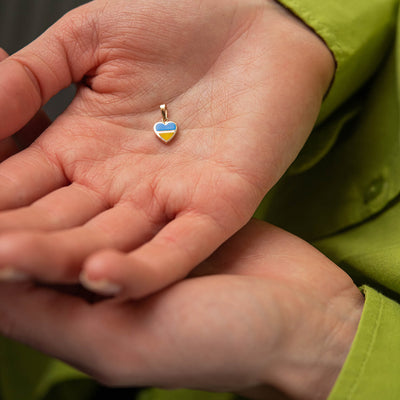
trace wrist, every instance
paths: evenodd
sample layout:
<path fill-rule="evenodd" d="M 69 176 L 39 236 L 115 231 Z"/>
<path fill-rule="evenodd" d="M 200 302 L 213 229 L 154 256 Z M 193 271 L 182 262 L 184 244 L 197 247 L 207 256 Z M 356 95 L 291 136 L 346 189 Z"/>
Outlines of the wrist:
<path fill-rule="evenodd" d="M 292 51 L 294 57 L 299 64 L 300 72 L 311 73 L 315 82 L 319 83 L 322 96 L 325 96 L 331 85 L 335 74 L 336 62 L 333 54 L 321 37 L 310 27 L 277 0 L 268 0 L 266 4 L 269 8 L 277 23 L 281 25 L 279 34 L 287 41 L 287 49 Z"/>
<path fill-rule="evenodd" d="M 294 329 L 287 335 L 288 330 L 283 333 L 280 346 L 277 346 L 275 353 L 269 357 L 260 376 L 257 387 L 249 388 L 236 393 L 250 400 L 272 399 L 277 400 L 323 400 L 327 399 L 342 369 L 356 334 L 364 305 L 364 298 L 355 286 L 350 294 L 331 300 L 326 307 L 316 310 L 310 310 L 310 315 L 301 317 L 303 325 L 299 327 L 299 321 L 292 321 Z"/>
<path fill-rule="evenodd" d="M 310 311 L 310 318 L 304 317 L 303 328 L 293 332 L 289 343 L 285 342 L 284 346 L 278 349 L 274 366 L 269 371 L 265 381 L 281 390 L 288 395 L 290 399 L 303 400 L 316 400 L 327 399 L 337 379 L 346 359 L 357 331 L 364 304 L 364 298 L 355 287 L 350 294 L 338 297 L 330 301 L 324 309 Z"/>

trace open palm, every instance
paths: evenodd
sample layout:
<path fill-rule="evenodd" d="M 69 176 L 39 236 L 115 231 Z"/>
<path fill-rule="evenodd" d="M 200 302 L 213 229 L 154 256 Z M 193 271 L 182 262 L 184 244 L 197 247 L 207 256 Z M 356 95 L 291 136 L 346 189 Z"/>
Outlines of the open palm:
<path fill-rule="evenodd" d="M 0 137 L 6 137 L 22 127 L 51 96 L 72 82 L 79 83 L 77 94 L 71 105 L 30 147 L 0 164 L 0 230 L 0 265 L 22 271 L 32 277 L 51 282 L 75 282 L 82 270 L 89 287 L 105 292 L 121 287 L 130 296 L 139 297 L 149 294 L 185 276 L 248 220 L 264 195 L 286 169 L 303 144 L 316 118 L 322 97 L 331 79 L 332 61 L 329 52 L 315 35 L 273 1 L 171 1 L 162 3 L 151 0 L 115 1 L 96 0 L 69 13 L 33 43 L 0 64 L 0 118 L 5 122 L 0 128 Z M 163 102 L 168 105 L 169 117 L 179 125 L 176 137 L 168 145 L 159 141 L 153 133 L 153 124 L 162 119 L 159 107 Z"/>

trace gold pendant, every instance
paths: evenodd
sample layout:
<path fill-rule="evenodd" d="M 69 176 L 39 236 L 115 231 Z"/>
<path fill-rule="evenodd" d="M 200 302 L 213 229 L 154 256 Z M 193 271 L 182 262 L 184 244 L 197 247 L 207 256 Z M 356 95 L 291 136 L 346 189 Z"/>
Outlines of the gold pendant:
<path fill-rule="evenodd" d="M 161 104 L 160 107 L 162 115 L 162 122 L 158 122 L 154 125 L 153 129 L 157 137 L 165 143 L 167 143 L 171 141 L 175 135 L 177 131 L 177 123 L 168 120 L 167 108 L 165 104 Z"/>

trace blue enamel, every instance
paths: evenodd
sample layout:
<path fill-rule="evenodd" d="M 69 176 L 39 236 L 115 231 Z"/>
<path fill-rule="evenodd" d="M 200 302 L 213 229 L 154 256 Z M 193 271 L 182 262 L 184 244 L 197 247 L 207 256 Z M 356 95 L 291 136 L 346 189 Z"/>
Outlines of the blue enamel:
<path fill-rule="evenodd" d="M 163 122 L 160 122 L 156 124 L 155 129 L 158 132 L 172 131 L 176 131 L 177 127 L 175 123 L 173 122 L 168 122 L 164 124 Z"/>

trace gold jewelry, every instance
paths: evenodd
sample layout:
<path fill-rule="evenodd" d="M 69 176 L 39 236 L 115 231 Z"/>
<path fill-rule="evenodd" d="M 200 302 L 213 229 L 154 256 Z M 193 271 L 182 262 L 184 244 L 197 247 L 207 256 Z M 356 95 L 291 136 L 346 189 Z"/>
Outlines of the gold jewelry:
<path fill-rule="evenodd" d="M 162 115 L 162 122 L 158 122 L 154 125 L 153 129 L 157 137 L 165 143 L 167 143 L 172 140 L 175 135 L 177 131 L 177 123 L 168 120 L 168 114 L 166 105 L 162 104 L 160 107 Z"/>

